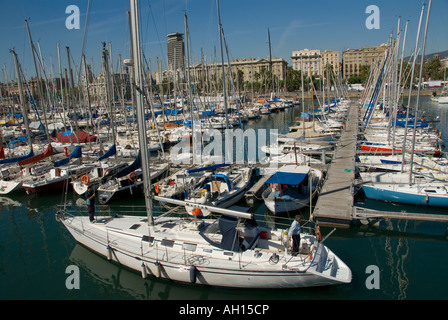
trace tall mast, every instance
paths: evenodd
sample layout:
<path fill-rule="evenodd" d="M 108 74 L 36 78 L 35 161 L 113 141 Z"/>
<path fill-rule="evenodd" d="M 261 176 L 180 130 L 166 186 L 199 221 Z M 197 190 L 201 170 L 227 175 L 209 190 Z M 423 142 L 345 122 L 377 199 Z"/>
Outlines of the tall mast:
<path fill-rule="evenodd" d="M 140 150 L 143 175 L 144 199 L 145 199 L 146 209 L 148 219 L 149 235 L 151 236 L 154 231 L 154 221 L 152 213 L 151 185 L 149 159 L 146 132 L 145 116 L 143 98 L 143 85 L 142 68 L 141 70 L 142 63 L 140 45 L 139 17 L 137 0 L 130 0 L 131 33 L 132 37 L 131 41 L 132 45 L 134 73 L 134 79 L 135 81 L 134 86 L 136 101 L 138 130 L 138 134 Z"/>
<path fill-rule="evenodd" d="M 15 68 L 17 77 L 18 89 L 19 89 L 20 103 L 26 130 L 26 140 L 27 140 L 31 150 L 33 150 L 31 139 L 31 132 L 29 126 L 28 115 L 26 110 L 24 97 L 23 94 L 22 79 L 18 61 L 17 55 L 13 49 L 10 50 L 13 55 Z"/>
<path fill-rule="evenodd" d="M 36 53 L 35 47 L 33 43 L 29 27 L 28 22 L 29 21 L 25 20 L 26 25 L 32 53 L 35 68 L 37 85 L 40 93 L 40 104 L 42 108 L 44 117 L 44 123 L 45 125 L 44 132 L 47 138 L 48 138 L 48 131 L 47 133 L 48 127 L 46 115 L 46 107 L 43 103 L 43 99 L 44 99 L 43 95 L 42 82 L 41 84 L 40 74 L 38 70 L 38 68 L 35 55 Z"/>
<path fill-rule="evenodd" d="M 425 31 L 423 41 L 421 57 L 421 62 L 420 66 L 419 79 L 417 91 L 417 97 L 415 114 L 413 132 L 413 136 L 412 147 L 410 167 L 409 180 L 411 184 L 411 179 L 413 167 L 414 153 L 415 147 L 416 133 L 417 119 L 419 107 L 420 97 L 421 83 L 425 54 L 425 50 L 427 34 L 431 4 L 431 0 L 429 0 L 429 2 L 426 21 L 425 27 Z"/>
<path fill-rule="evenodd" d="M 221 55 L 222 71 L 223 84 L 224 100 L 225 113 L 226 125 L 226 129 L 229 129 L 228 114 L 227 95 L 225 70 L 224 63 L 223 42 L 222 44 L 223 39 L 222 38 L 223 34 L 221 21 L 220 14 L 219 0 L 216 0 L 217 4 L 218 28 L 219 26 L 220 42 Z"/>
<path fill-rule="evenodd" d="M 404 169 L 405 159 L 406 146 L 407 138 L 408 123 L 410 110 L 410 104 L 412 92 L 413 84 L 414 73 L 415 69 L 415 65 L 417 57 L 418 45 L 420 36 L 421 24 L 422 22 L 425 5 L 425 3 L 423 3 L 419 22 L 419 26 L 418 29 L 416 42 L 414 50 L 414 55 L 411 73 L 410 82 L 410 86 L 409 91 L 407 108 L 406 115 L 405 128 L 405 132 L 403 141 L 402 166 L 402 173 Z"/>

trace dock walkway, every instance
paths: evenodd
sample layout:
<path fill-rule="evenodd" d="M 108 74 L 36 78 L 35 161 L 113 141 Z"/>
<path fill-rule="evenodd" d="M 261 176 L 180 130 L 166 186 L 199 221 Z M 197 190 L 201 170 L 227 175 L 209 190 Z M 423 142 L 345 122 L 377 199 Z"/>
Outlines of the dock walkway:
<path fill-rule="evenodd" d="M 342 133 L 328 170 L 326 179 L 320 193 L 315 207 L 313 213 L 314 220 L 318 220 L 320 222 L 346 226 L 348 227 L 351 223 L 353 218 L 352 213 L 354 198 L 354 183 L 355 163 L 359 116 L 357 105 L 351 104 L 346 121 L 345 129 Z"/>

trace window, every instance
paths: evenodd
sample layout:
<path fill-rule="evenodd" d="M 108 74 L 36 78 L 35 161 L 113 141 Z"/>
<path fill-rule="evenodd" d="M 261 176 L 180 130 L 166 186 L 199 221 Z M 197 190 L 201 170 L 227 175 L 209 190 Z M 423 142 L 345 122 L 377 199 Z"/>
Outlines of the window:
<path fill-rule="evenodd" d="M 183 243 L 182 249 L 185 250 L 194 252 L 195 251 L 197 246 L 196 244 L 188 243 Z"/>
<path fill-rule="evenodd" d="M 172 248 L 174 244 L 174 241 L 172 240 L 163 239 L 161 242 L 161 245 Z"/>

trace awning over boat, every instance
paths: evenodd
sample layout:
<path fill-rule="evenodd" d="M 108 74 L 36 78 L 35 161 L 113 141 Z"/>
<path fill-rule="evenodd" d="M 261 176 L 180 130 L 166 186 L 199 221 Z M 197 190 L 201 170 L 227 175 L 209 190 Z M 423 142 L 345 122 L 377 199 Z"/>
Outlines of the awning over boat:
<path fill-rule="evenodd" d="M 116 146 L 115 144 L 111 146 L 107 152 L 100 157 L 99 156 L 98 161 L 104 160 L 105 159 L 116 154 Z"/>
<path fill-rule="evenodd" d="M 228 189 L 230 191 L 232 190 L 232 186 L 231 182 L 229 178 L 226 174 L 222 173 L 218 173 L 211 176 L 215 179 L 213 180 L 222 179 L 227 183 Z"/>
<path fill-rule="evenodd" d="M 225 250 L 240 251 L 239 246 L 239 242 L 237 236 L 237 232 L 236 228 L 238 224 L 238 219 L 232 216 L 222 215 L 219 219 L 219 229 L 222 236 L 221 244 L 221 248 Z"/>
<path fill-rule="evenodd" d="M 55 162 L 53 167 L 57 167 L 68 164 L 71 159 L 76 158 L 80 158 L 82 155 L 82 150 L 80 146 L 76 146 L 72 153 L 68 157 Z"/>
<path fill-rule="evenodd" d="M 279 184 L 294 185 L 298 185 L 307 177 L 307 173 L 300 173 L 284 172 L 278 171 L 272 175 L 266 182 L 268 184 L 274 183 Z"/>
<path fill-rule="evenodd" d="M 45 151 L 32 157 L 22 160 L 17 163 L 21 166 L 22 166 L 35 163 L 44 159 L 50 156 L 54 155 L 54 151 L 51 144 L 49 144 L 45 150 Z"/>

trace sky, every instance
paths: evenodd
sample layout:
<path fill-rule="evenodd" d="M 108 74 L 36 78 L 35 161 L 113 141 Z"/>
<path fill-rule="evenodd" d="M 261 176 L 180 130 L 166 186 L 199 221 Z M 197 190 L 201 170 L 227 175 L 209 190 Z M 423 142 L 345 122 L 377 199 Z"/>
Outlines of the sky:
<path fill-rule="evenodd" d="M 406 39 L 405 56 L 409 56 L 414 50 L 423 2 L 429 4 L 428 0 L 240 0 L 220 0 L 219 4 L 221 20 L 231 59 L 252 58 L 269 58 L 268 28 L 270 35 L 272 56 L 284 58 L 291 67 L 291 52 L 307 48 L 339 51 L 341 55 L 344 50 L 387 43 L 391 33 L 396 37 L 399 17 L 403 43 L 406 20 L 409 21 Z M 35 71 L 25 22 L 27 18 L 35 47 L 39 43 L 46 68 L 51 71 L 50 65 L 58 73 L 57 43 L 60 43 L 63 68 L 68 66 L 65 46 L 69 47 L 73 57 L 73 63 L 79 67 L 83 45 L 88 63 L 93 62 L 95 73 L 100 71 L 102 42 L 111 43 L 113 65 L 117 66 L 119 53 L 123 59 L 129 56 L 129 30 L 126 12 L 130 10 L 128 0 L 20 0 L 11 1 L 0 0 L 0 60 L 2 71 L 5 66 L 9 78 L 15 78 L 14 63 L 9 49 L 14 49 L 27 77 L 34 76 Z M 173 32 L 185 33 L 185 13 L 187 18 L 190 35 L 191 62 L 201 61 L 201 51 L 207 62 L 221 61 L 216 0 L 139 0 L 142 49 L 155 72 L 157 59 L 161 68 L 166 69 L 167 60 L 166 35 Z M 448 0 L 432 0 L 430 13 L 426 49 L 426 54 L 448 50 Z M 69 5 L 75 5 L 80 9 L 79 29 L 67 29 L 66 22 L 72 12 L 65 13 Z M 370 5 L 378 6 L 379 29 L 368 29 L 365 24 L 373 12 L 365 10 Z M 423 36 L 427 12 L 427 5 L 423 17 L 421 40 Z M 4 72 L 0 73 L 0 81 L 5 82 Z"/>

